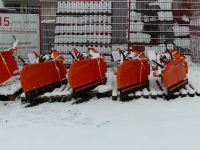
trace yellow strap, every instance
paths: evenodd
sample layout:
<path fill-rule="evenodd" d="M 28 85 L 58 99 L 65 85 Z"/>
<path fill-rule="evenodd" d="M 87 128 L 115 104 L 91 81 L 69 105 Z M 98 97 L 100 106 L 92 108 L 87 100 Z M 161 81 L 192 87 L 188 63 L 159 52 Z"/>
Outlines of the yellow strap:
<path fill-rule="evenodd" d="M 140 83 L 139 87 L 141 87 L 141 79 L 142 73 L 142 69 L 145 68 L 143 63 L 141 59 L 141 61 L 140 74 Z"/>
<path fill-rule="evenodd" d="M 0 51 L 0 55 L 3 61 L 4 66 L 5 65 L 8 72 L 10 76 L 11 78 L 12 76 L 12 75 L 10 71 L 4 58 L 2 54 L 1 53 Z"/>
<path fill-rule="evenodd" d="M 172 55 L 173 57 L 175 53 L 176 55 L 177 51 L 176 51 L 172 53 Z"/>
<path fill-rule="evenodd" d="M 101 72 L 100 65 L 100 59 L 97 59 L 97 62 L 99 70 L 101 80 L 103 83 L 102 79 L 103 79 Z"/>

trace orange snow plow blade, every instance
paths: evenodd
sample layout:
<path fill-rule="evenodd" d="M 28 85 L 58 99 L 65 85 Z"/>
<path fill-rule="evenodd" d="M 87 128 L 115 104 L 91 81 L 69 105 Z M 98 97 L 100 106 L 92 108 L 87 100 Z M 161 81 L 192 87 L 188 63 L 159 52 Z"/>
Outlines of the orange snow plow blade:
<path fill-rule="evenodd" d="M 23 91 L 24 91 L 27 98 L 27 99 L 31 99 L 36 97 L 46 92 L 50 91 L 59 86 L 62 84 L 67 82 L 66 77 L 66 67 L 64 64 L 57 60 L 53 60 L 55 61 L 40 62 L 42 63 L 34 64 L 24 65 L 22 70 L 21 73 L 20 78 L 22 86 Z"/>
<path fill-rule="evenodd" d="M 118 88 L 120 91 L 121 92 L 127 92 L 133 91 L 147 87 L 148 89 L 149 85 L 148 76 L 150 72 L 150 66 L 148 62 L 148 59 L 144 60 L 127 60 L 122 63 L 119 67 L 117 73 L 117 80 Z"/>
<path fill-rule="evenodd" d="M 178 90 L 186 84 L 187 84 L 188 81 L 186 76 L 188 72 L 188 65 L 186 61 L 185 62 L 185 57 L 181 54 L 180 53 L 176 53 L 177 54 L 173 55 L 174 57 L 174 59 L 169 62 L 166 66 L 163 71 L 162 78 L 163 83 L 165 87 L 168 91 L 169 92 L 175 92 L 173 91 Z"/>
<path fill-rule="evenodd" d="M 4 82 L 10 78 L 15 75 L 15 74 L 18 69 L 17 64 L 13 55 L 11 51 L 3 51 L 1 52 L 0 53 L 0 84 Z"/>
<path fill-rule="evenodd" d="M 70 87 L 76 92 L 78 92 L 88 90 L 93 88 L 101 84 L 104 84 L 106 81 L 106 75 L 105 77 L 106 69 L 106 64 L 103 60 L 102 58 L 96 58 L 94 59 L 85 59 L 77 61 L 73 61 L 69 69 L 69 73 L 68 76 Z"/>

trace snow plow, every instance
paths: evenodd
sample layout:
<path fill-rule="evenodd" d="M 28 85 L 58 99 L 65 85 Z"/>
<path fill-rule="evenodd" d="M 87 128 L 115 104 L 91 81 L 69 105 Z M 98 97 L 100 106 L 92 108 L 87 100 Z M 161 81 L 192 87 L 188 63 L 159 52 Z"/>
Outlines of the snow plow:
<path fill-rule="evenodd" d="M 0 100 L 14 100 L 17 95 L 21 92 L 21 87 L 19 79 L 19 72 L 18 68 L 17 63 L 13 54 L 14 52 L 18 50 L 17 48 L 17 44 L 15 44 L 19 41 L 16 41 L 11 48 L 10 48 L 6 50 L 0 51 Z"/>
<path fill-rule="evenodd" d="M 73 58 L 74 61 L 72 63 L 69 69 L 68 76 L 68 78 L 70 86 L 73 90 L 73 96 L 74 98 L 83 97 L 81 98 L 86 99 L 89 97 L 88 93 L 90 92 L 89 91 L 93 89 L 99 85 L 105 84 L 107 79 L 106 80 L 106 75 L 105 75 L 107 70 L 106 68 L 106 64 L 103 57 L 97 50 L 93 48 L 89 48 L 87 53 L 80 53 L 77 49 L 73 48 L 71 53 L 70 53 Z"/>
<path fill-rule="evenodd" d="M 186 59 L 186 57 L 182 54 L 176 51 L 177 50 L 168 49 L 166 48 L 165 52 L 160 55 L 159 56 L 159 60 L 155 61 L 154 60 L 152 61 L 155 66 L 153 67 L 154 75 L 154 76 L 164 89 L 166 94 L 166 96 L 170 98 L 174 93 L 179 91 L 187 85 L 188 83 L 187 75 L 188 71 L 188 65 Z"/>
<path fill-rule="evenodd" d="M 22 69 L 20 76 L 21 83 L 24 94 L 24 99 L 30 103 L 34 103 L 34 100 L 39 96 L 43 94 L 48 92 L 52 92 L 55 89 L 62 86 L 62 85 L 66 85 L 67 81 L 66 76 L 67 70 L 66 72 L 66 67 L 64 63 L 64 59 L 56 50 L 52 50 L 51 55 L 41 55 L 38 59 L 37 57 L 37 62 L 32 64 L 25 64 Z"/>
<path fill-rule="evenodd" d="M 0 72 L 1 76 L 0 77 L 0 84 L 1 84 L 9 79 L 14 76 L 15 76 L 17 71 L 18 71 L 18 67 L 15 59 L 13 55 L 12 51 L 8 50 L 10 51 L 4 51 L 0 52 Z"/>
<path fill-rule="evenodd" d="M 181 54 L 176 51 L 172 50 L 170 51 L 174 59 L 169 62 L 166 66 L 163 71 L 162 77 L 162 81 L 167 90 L 170 94 L 176 91 L 185 86 L 188 82 L 188 80 L 186 76 L 188 72 L 188 65 L 186 61 L 186 58 Z"/>
<path fill-rule="evenodd" d="M 144 89 L 149 87 L 149 82 L 148 77 L 150 73 L 150 67 L 148 58 L 141 52 L 137 50 L 121 51 L 123 50 L 118 49 L 118 51 L 121 55 L 121 64 L 118 68 L 116 73 L 117 87 L 120 92 L 120 98 L 122 101 L 126 101 L 130 99 L 128 96 L 128 94 Z"/>
<path fill-rule="evenodd" d="M 163 54 L 157 55 L 156 59 L 151 60 L 140 51 L 136 50 L 129 49 L 129 51 L 123 51 L 118 49 L 112 53 L 114 60 L 121 61 L 119 66 L 115 72 L 115 83 L 113 88 L 112 99 L 117 100 L 118 95 L 122 101 L 127 101 L 135 99 L 142 97 L 147 98 L 152 97 L 150 98 L 156 99 L 157 97 L 164 98 L 168 100 L 179 96 L 183 97 L 188 96 L 200 95 L 200 91 L 193 86 L 190 82 L 189 83 L 187 77 L 188 69 L 188 65 L 186 59 L 184 55 L 174 50 L 167 49 Z M 151 70 L 150 63 L 152 67 L 152 72 Z"/>

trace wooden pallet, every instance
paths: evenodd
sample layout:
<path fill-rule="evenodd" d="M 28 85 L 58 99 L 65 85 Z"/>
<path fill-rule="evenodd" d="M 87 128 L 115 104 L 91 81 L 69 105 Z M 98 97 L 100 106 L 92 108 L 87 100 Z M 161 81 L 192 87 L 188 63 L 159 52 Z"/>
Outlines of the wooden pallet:
<path fill-rule="evenodd" d="M 149 84 L 149 88 L 144 88 L 142 89 L 129 94 L 129 98 L 127 101 L 140 98 L 150 98 L 154 99 L 161 98 L 168 100 L 167 97 L 168 97 L 166 89 L 165 89 L 160 80 L 153 78 L 150 77 Z M 70 101 L 74 96 L 72 90 L 69 86 L 69 84 L 63 84 L 63 85 L 58 88 L 57 88 L 50 92 L 48 92 L 34 99 L 35 100 L 39 102 L 53 102 L 57 101 L 61 102 Z M 193 85 L 190 82 L 187 84 L 181 89 L 177 92 L 172 95 L 171 94 L 171 99 L 177 98 L 178 97 L 185 97 L 187 96 L 191 97 L 196 96 L 194 95 L 200 96 L 200 90 L 199 90 Z M 87 99 L 86 101 L 93 97 L 101 98 L 104 97 L 112 97 L 113 100 L 117 100 L 120 95 L 120 94 L 117 90 L 116 84 L 111 84 L 115 86 L 113 86 L 113 90 L 105 91 L 105 93 L 99 93 L 96 91 L 92 91 L 88 93 L 89 97 L 85 98 Z M 21 101 L 24 102 L 28 102 L 28 100 L 26 98 L 24 92 L 21 96 Z M 75 97 L 75 100 L 77 100 L 77 103 L 81 102 L 80 103 L 85 101 L 83 97 L 83 99 L 77 99 Z"/>
<path fill-rule="evenodd" d="M 7 81 L 0 85 L 0 100 L 7 101 L 11 101 L 15 100 L 17 96 L 19 96 L 22 91 L 21 86 L 21 84 L 19 76 L 14 76 L 16 77 L 13 77 Z"/>
<path fill-rule="evenodd" d="M 168 100 L 172 99 L 179 97 L 183 97 L 190 96 L 188 97 L 200 96 L 200 90 L 196 89 L 190 82 L 187 84 L 177 92 L 176 92 L 172 95 L 170 95 L 170 99 L 169 98 L 169 94 L 168 96 L 167 91 L 162 84 L 161 81 L 157 80 L 152 78 L 150 81 L 150 86 L 149 88 L 145 88 L 141 90 L 137 91 L 134 92 L 129 94 L 127 100 L 128 102 L 131 99 L 146 98 L 150 98 L 154 99 L 161 98 Z M 120 97 L 120 95 L 117 96 Z"/>
<path fill-rule="evenodd" d="M 52 91 L 50 92 L 46 92 L 46 93 L 41 95 L 36 98 L 32 99 L 32 100 L 40 102 L 52 102 L 56 101 L 63 102 L 71 100 L 72 97 L 71 96 L 72 91 L 69 86 L 70 85 L 66 84 L 68 85 L 64 84 L 62 85 L 58 88 L 56 88 Z M 22 93 L 21 98 L 22 103 L 24 103 L 28 102 L 28 100 L 25 95 L 25 93 Z"/>

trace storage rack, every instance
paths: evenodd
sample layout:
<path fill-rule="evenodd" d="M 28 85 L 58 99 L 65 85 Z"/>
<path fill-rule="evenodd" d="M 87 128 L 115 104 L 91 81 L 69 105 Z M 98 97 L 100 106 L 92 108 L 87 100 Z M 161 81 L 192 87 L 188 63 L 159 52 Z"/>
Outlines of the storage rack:
<path fill-rule="evenodd" d="M 58 49 L 64 53 L 69 52 L 72 48 L 76 48 L 81 51 L 86 51 L 90 47 L 94 47 L 100 52 L 104 54 L 111 54 L 112 26 L 111 20 L 112 12 L 112 3 L 109 1 L 58 1 L 57 11 L 56 16 L 56 22 L 55 35 L 54 48 Z M 70 55 L 65 55 L 69 61 L 69 63 L 71 62 Z M 110 62 L 110 57 L 106 57 L 106 61 Z"/>
<path fill-rule="evenodd" d="M 129 46 L 138 47 L 142 50 L 146 49 L 150 46 L 154 46 L 155 45 L 159 46 L 161 52 L 164 51 L 165 47 L 163 43 L 165 42 L 163 41 L 167 41 L 170 43 L 175 43 L 176 47 L 176 49 L 184 49 L 184 52 L 190 45 L 190 39 L 189 20 L 187 14 L 188 13 L 182 13 L 181 12 L 182 16 L 178 16 L 179 18 L 182 17 L 181 19 L 177 19 L 177 15 L 175 11 L 174 4 L 175 3 L 170 0 L 162 1 L 147 1 L 141 2 L 134 0 L 129 0 L 129 23 L 128 36 Z M 151 17 L 155 19 L 150 20 L 146 20 L 145 11 L 148 11 L 149 8 L 149 11 L 149 12 L 153 10 L 153 11 L 157 13 L 157 16 L 155 16 Z M 145 25 L 159 25 L 159 29 L 154 31 L 145 31 L 144 28 Z M 151 33 L 154 32 L 160 34 L 157 38 L 156 36 L 157 42 L 152 44 L 151 39 L 152 41 Z M 149 7 L 147 10 L 144 5 L 149 4 Z M 182 12 L 186 12 L 185 10 L 181 10 Z M 174 47 L 172 44 L 170 46 Z M 150 18 L 151 14 L 149 14 Z"/>
<path fill-rule="evenodd" d="M 143 32 L 144 28 L 144 21 L 142 19 L 142 10 L 138 10 L 136 4 L 137 6 L 137 4 L 136 0 L 129 0 L 128 6 L 129 8 L 129 17 L 128 36 L 128 42 L 129 47 L 135 47 L 141 49 L 139 50 L 144 50 L 144 46 L 143 45 L 150 43 L 150 35 Z"/>
<path fill-rule="evenodd" d="M 191 54 L 191 47 L 192 43 L 191 41 L 191 37 L 190 32 L 191 34 L 190 25 L 190 20 L 191 14 L 193 10 L 191 10 L 191 5 L 192 3 L 188 0 L 186 0 L 181 3 L 181 4 L 177 2 L 174 2 L 173 7 L 173 14 L 175 23 L 173 28 L 174 30 L 174 42 L 176 46 L 176 47 L 180 52 L 184 52 L 188 54 Z M 192 11 L 189 11 L 190 10 Z"/>

